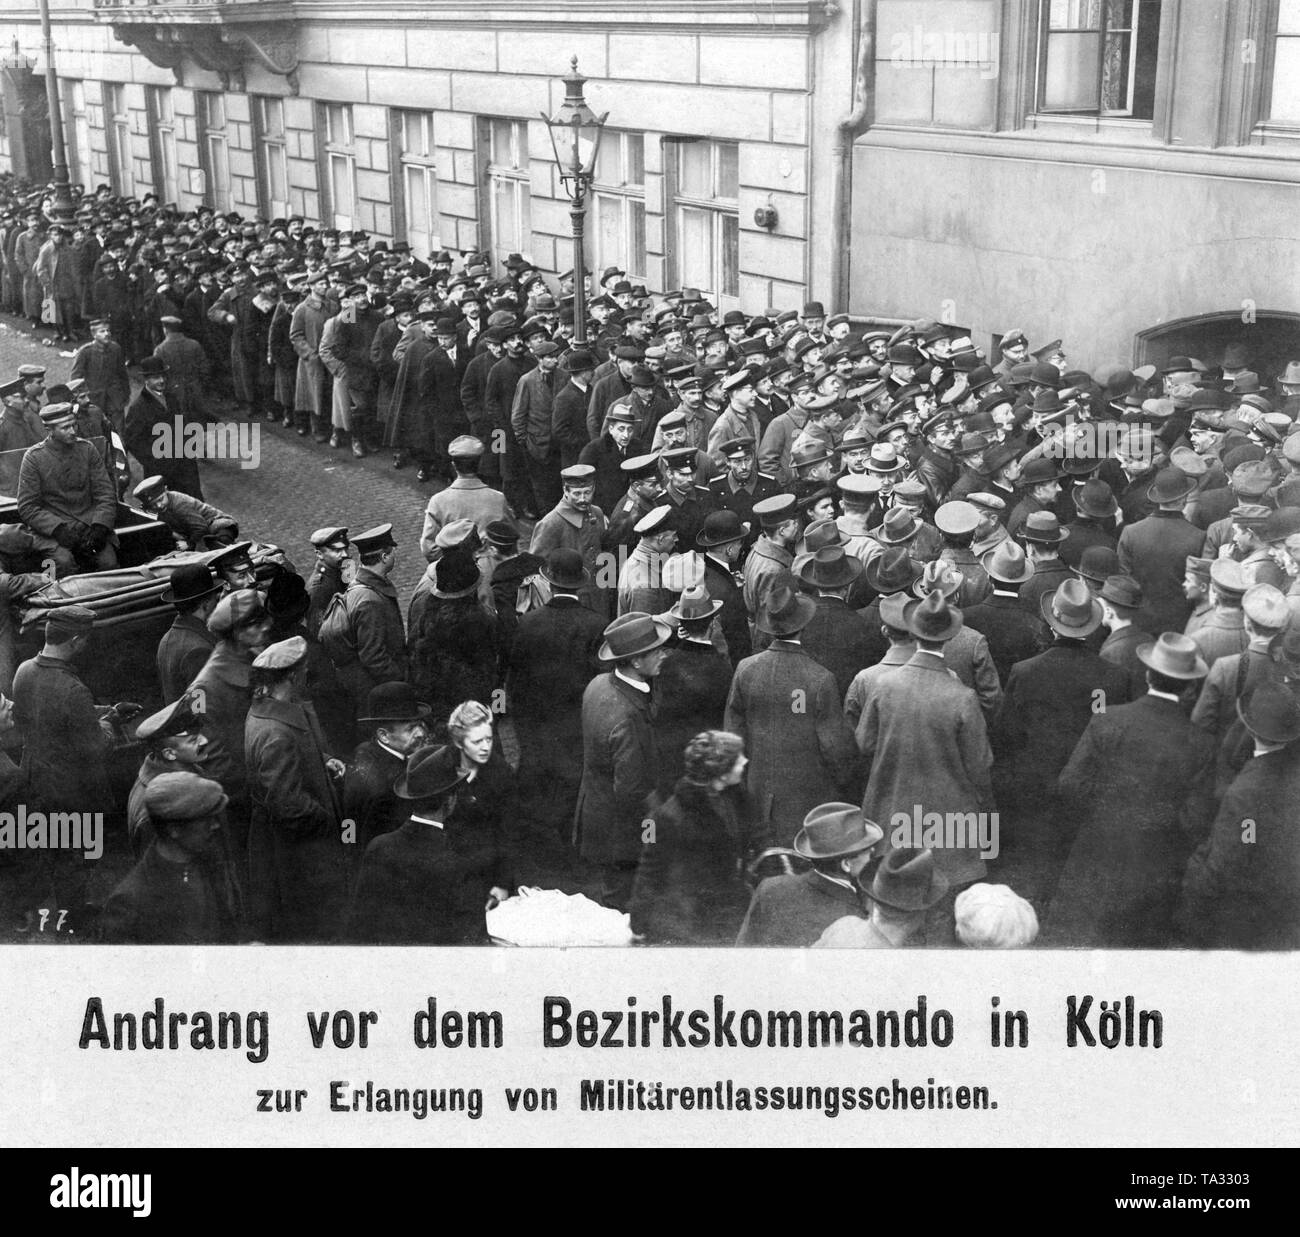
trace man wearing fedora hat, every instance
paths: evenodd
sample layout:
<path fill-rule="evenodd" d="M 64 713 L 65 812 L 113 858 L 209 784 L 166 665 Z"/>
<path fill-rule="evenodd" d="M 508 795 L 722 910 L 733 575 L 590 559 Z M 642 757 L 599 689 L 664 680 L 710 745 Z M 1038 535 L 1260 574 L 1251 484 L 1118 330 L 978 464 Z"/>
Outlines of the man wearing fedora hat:
<path fill-rule="evenodd" d="M 869 664 L 855 675 L 844 696 L 843 708 L 846 721 L 855 734 L 862 715 L 864 703 L 876 680 L 893 669 L 906 664 L 915 651 L 912 635 L 906 624 L 905 611 L 913 600 L 910 592 L 899 591 L 881 596 L 869 607 L 861 612 L 867 621 L 875 623 L 885 650 L 882 656 L 873 655 Z"/>
<path fill-rule="evenodd" d="M 704 568 L 703 583 L 710 598 L 720 603 L 718 622 L 733 667 L 752 652 L 752 640 L 748 613 L 743 592 L 744 577 L 735 569 L 751 531 L 751 523 L 745 522 L 732 510 L 720 509 L 709 513 L 696 539 L 696 547 L 703 552 Z"/>
<path fill-rule="evenodd" d="M 407 683 L 384 683 L 373 688 L 366 701 L 365 715 L 357 719 L 357 726 L 368 731 L 369 737 L 356 746 L 349 761 L 343 787 L 343 814 L 356 823 L 356 839 L 348 854 L 355 869 L 372 839 L 399 827 L 405 812 L 393 792 L 393 784 L 405 771 L 413 755 L 427 745 L 430 706 L 418 701 L 412 688 Z"/>
<path fill-rule="evenodd" d="M 222 586 L 215 581 L 209 566 L 199 563 L 180 566 L 173 571 L 165 598 L 176 611 L 176 617 L 159 642 L 156 654 L 156 663 L 163 704 L 171 704 L 183 695 L 202 669 L 218 639 L 208 628 L 207 621 L 222 596 Z"/>
<path fill-rule="evenodd" d="M 1055 461 L 1044 456 L 1027 463 L 1020 471 L 1016 481 L 1021 498 L 1010 514 L 1007 521 L 1008 532 L 1013 538 L 1022 539 L 1022 531 L 1031 513 L 1053 512 L 1061 488 L 1060 484 L 1064 474 Z"/>
<path fill-rule="evenodd" d="M 1156 508 L 1150 515 L 1123 529 L 1117 544 L 1121 571 L 1137 580 L 1146 598 L 1147 629 L 1158 631 L 1182 631 L 1192 611 L 1182 589 L 1186 558 L 1201 552 L 1206 536 L 1184 518 L 1183 508 L 1196 483 L 1176 467 L 1160 470 L 1147 491 Z"/>
<path fill-rule="evenodd" d="M 1109 633 L 1098 652 L 1103 659 L 1125 670 L 1130 680 L 1130 697 L 1136 701 L 1145 691 L 1146 666 L 1139 656 L 1141 648 L 1155 639 L 1141 624 L 1143 603 L 1141 587 L 1131 577 L 1116 573 L 1108 577 L 1097 597 L 1102 607 L 1104 627 Z"/>
<path fill-rule="evenodd" d="M 721 730 L 733 674 L 731 660 L 716 648 L 709 633 L 723 603 L 710 597 L 704 584 L 687 587 L 664 617 L 676 626 L 679 638 L 665 659 L 655 683 L 655 733 L 660 766 L 657 782 L 661 794 L 670 793 L 683 768 L 683 753 L 688 742 L 703 731 Z"/>
<path fill-rule="evenodd" d="M 816 614 L 817 604 L 790 584 L 778 583 L 768 591 L 757 629 L 771 640 L 768 648 L 743 660 L 736 668 L 726 709 L 725 728 L 744 737 L 751 760 L 748 785 L 764 828 L 769 828 L 777 845 L 789 845 L 802 817 L 832 786 L 847 798 L 856 789 L 855 748 L 840 705 L 843 695 L 832 672 L 817 662 L 801 644 L 801 634 Z"/>
<path fill-rule="evenodd" d="M 865 700 L 855 736 L 867 773 L 863 810 L 870 818 L 890 822 L 896 813 L 910 813 L 917 806 L 926 813 L 980 813 L 994 810 L 991 776 L 992 758 L 984 716 L 975 692 L 950 674 L 944 660 L 944 647 L 964 625 L 960 611 L 951 608 L 941 588 L 908 605 L 903 615 L 917 648 L 905 665 L 876 681 Z M 977 848 L 943 849 L 936 854 L 936 865 L 955 888 L 984 877 L 987 867 Z M 935 935 L 928 944 L 945 944 L 951 937 L 951 898 L 944 913 L 932 913 Z"/>
<path fill-rule="evenodd" d="M 1006 684 L 1014 664 L 1042 653 L 1050 643 L 1049 630 L 1039 614 L 1031 613 L 1020 601 L 1019 589 L 1032 576 L 1034 569 L 1018 543 L 1007 539 L 983 555 L 981 561 L 992 589 L 982 601 L 962 610 L 965 626 L 984 635 L 1000 683 Z"/>
<path fill-rule="evenodd" d="M 1060 558 L 1072 569 L 1077 566 L 1085 549 L 1095 545 L 1103 545 L 1115 550 L 1117 545 L 1117 536 L 1114 530 L 1114 518 L 1118 511 L 1118 505 L 1110 488 L 1104 481 L 1094 477 L 1073 488 L 1069 493 L 1075 516 L 1063 527 L 1066 537 L 1059 550 Z"/>
<path fill-rule="evenodd" d="M 1177 920 L 1185 942 L 1199 948 L 1300 949 L 1300 836 L 1294 826 L 1295 805 L 1300 794 L 1300 708 L 1293 691 L 1280 684 L 1266 683 L 1238 706 L 1239 716 L 1253 744 L 1253 754 L 1228 788 L 1207 838 L 1188 863 Z"/>
<path fill-rule="evenodd" d="M 990 736 L 996 760 L 995 779 L 999 805 L 1008 820 L 1001 859 L 1003 875 L 1009 884 L 1031 900 L 1051 890 L 1070 838 L 1057 821 L 1054 793 L 1057 779 L 1098 707 L 1109 709 L 1130 700 L 1128 675 L 1090 649 L 1086 640 L 1102 626 L 1102 608 L 1083 581 L 1072 577 L 1042 599 L 1041 612 L 1055 639 L 1045 652 L 1014 665 L 1007 679 L 1002 709 Z"/>
<path fill-rule="evenodd" d="M 520 746 L 519 780 L 539 822 L 550 829 L 547 839 L 553 846 L 560 832 L 567 838 L 572 829 L 573 811 L 582 775 L 582 702 L 585 689 L 601 668 L 596 654 L 603 640 L 604 619 L 580 602 L 579 595 L 588 580 L 581 556 L 576 550 L 554 549 L 540 571 L 552 594 L 547 603 L 520 616 L 510 651 L 506 684 L 508 704 Z"/>
<path fill-rule="evenodd" d="M 904 848 L 889 852 L 876 867 L 869 882 L 865 868 L 856 875 L 860 890 L 869 910 L 869 917 L 847 916 L 830 925 L 814 945 L 819 948 L 891 949 L 905 947 L 912 943 L 925 924 L 927 914 L 946 897 L 950 881 L 938 867 L 933 849 Z"/>
<path fill-rule="evenodd" d="M 1163 948 L 1172 943 L 1173 917 L 1192 839 L 1204 834 L 1212 801 L 1210 740 L 1192 724 L 1180 702 L 1189 688 L 1209 670 L 1190 637 L 1166 632 L 1138 649 L 1137 657 L 1144 671 L 1143 693 L 1132 702 L 1093 715 L 1058 780 L 1057 797 L 1073 836 L 1044 925 L 1044 944 L 1092 948 Z"/>
<path fill-rule="evenodd" d="M 834 675 L 841 700 L 858 672 L 869 664 L 876 650 L 873 635 L 865 619 L 849 606 L 849 594 L 863 574 L 863 565 L 857 557 L 848 555 L 842 545 L 830 544 L 803 558 L 795 570 L 795 575 L 816 600 L 816 611 L 801 635 L 804 650 Z"/>
<path fill-rule="evenodd" d="M 583 768 L 575 817 L 574 840 L 583 859 L 600 867 L 603 904 L 626 910 L 641 846 L 645 799 L 655 784 L 657 758 L 652 719 L 652 680 L 657 676 L 668 653 L 663 647 L 673 631 L 669 624 L 642 612 L 629 612 L 609 623 L 597 656 L 611 670 L 594 678 L 585 689 L 582 706 Z"/>
<path fill-rule="evenodd" d="M 828 927 L 845 916 L 862 914 L 856 881 L 859 873 L 868 865 L 884 831 L 852 802 L 825 802 L 808 809 L 792 841 L 792 849 L 812 866 L 806 873 L 774 876 L 763 880 L 755 890 L 735 944 L 748 947 L 804 947 L 814 944 Z"/>
<path fill-rule="evenodd" d="M 1030 514 L 1022 527 L 1019 539 L 1024 545 L 1027 557 L 1034 569 L 1032 575 L 1020 588 L 1021 603 L 1030 613 L 1039 614 L 1043 597 L 1051 597 L 1062 582 L 1074 578 L 1070 569 L 1060 556 L 1060 548 L 1066 537 L 1055 514 L 1049 511 L 1037 511 Z"/>

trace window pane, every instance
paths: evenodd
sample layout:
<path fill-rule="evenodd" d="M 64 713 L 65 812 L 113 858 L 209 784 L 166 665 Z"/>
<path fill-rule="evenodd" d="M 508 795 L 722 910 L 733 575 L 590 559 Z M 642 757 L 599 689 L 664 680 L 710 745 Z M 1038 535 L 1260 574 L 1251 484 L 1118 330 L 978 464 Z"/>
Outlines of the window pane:
<path fill-rule="evenodd" d="M 1270 118 L 1279 120 L 1300 121 L 1300 38 L 1281 38 L 1276 41 Z"/>
<path fill-rule="evenodd" d="M 683 286 L 711 289 L 713 278 L 712 243 L 712 217 L 710 212 L 688 207 L 678 207 L 678 239 L 679 243 L 678 264 L 680 279 Z"/>
<path fill-rule="evenodd" d="M 216 209 L 229 211 L 229 171 L 227 157 L 227 149 L 224 137 L 212 135 L 208 139 L 210 191 L 211 205 Z"/>
<path fill-rule="evenodd" d="M 204 96 L 206 107 L 206 127 L 210 129 L 225 129 L 225 112 L 223 96 L 213 93 L 209 93 Z"/>
<path fill-rule="evenodd" d="M 282 101 L 277 99 L 263 98 L 259 100 L 261 127 L 263 135 L 268 138 L 279 139 L 284 138 L 283 108 Z"/>
<path fill-rule="evenodd" d="M 353 193 L 352 160 L 347 156 L 332 153 L 329 158 L 331 194 L 331 207 L 334 217 L 334 226 L 341 228 L 350 228 L 353 209 Z"/>
<path fill-rule="evenodd" d="M 407 216 L 411 226 L 426 231 L 429 212 L 429 205 L 426 194 L 426 187 L 422 168 L 408 166 L 405 170 Z"/>
<path fill-rule="evenodd" d="M 1099 105 L 1098 81 L 1100 50 L 1100 35 L 1085 34 L 1053 34 L 1049 36 L 1042 107 L 1055 110 L 1096 110 Z"/>
<path fill-rule="evenodd" d="M 1049 20 L 1051 30 L 1072 29 L 1099 29 L 1101 22 L 1101 0 L 1051 0 Z"/>
<path fill-rule="evenodd" d="M 721 216 L 722 240 L 722 257 L 719 293 L 724 296 L 739 296 L 739 225 L 737 216 L 727 214 Z"/>
<path fill-rule="evenodd" d="M 602 268 L 625 265 L 623 252 L 624 228 L 623 199 L 613 195 L 602 195 L 595 196 L 595 267 Z"/>
<path fill-rule="evenodd" d="M 1277 33 L 1282 34 L 1300 34 L 1300 0 L 1279 0 L 1277 24 Z"/>
<path fill-rule="evenodd" d="M 640 134 L 625 134 L 626 156 L 625 177 L 628 184 L 639 186 L 643 186 L 645 178 L 644 169 L 644 137 Z"/>
<path fill-rule="evenodd" d="M 516 191 L 514 182 L 506 178 L 493 182 L 493 197 L 495 218 L 494 227 L 497 245 L 504 250 L 518 250 L 519 219 L 516 207 Z"/>
<path fill-rule="evenodd" d="M 679 143 L 678 192 L 692 197 L 709 198 L 713 196 L 711 149 L 710 144 L 699 142 Z"/>
<path fill-rule="evenodd" d="M 610 186 L 617 186 L 623 184 L 621 135 L 613 132 L 606 132 L 602 137 L 598 152 L 595 173 L 595 183 Z"/>
<path fill-rule="evenodd" d="M 629 273 L 641 278 L 645 277 L 646 267 L 645 208 L 642 201 L 630 198 L 626 200 L 629 217 L 629 252 L 627 262 Z"/>
<path fill-rule="evenodd" d="M 722 198 L 734 200 L 739 198 L 738 155 L 738 146 L 734 144 L 720 144 L 718 148 L 719 156 L 719 169 L 717 195 Z"/>
<path fill-rule="evenodd" d="M 1127 110 L 1129 102 L 1129 59 L 1130 37 L 1127 33 L 1111 33 L 1106 34 L 1101 88 L 1102 108 L 1108 110 Z"/>
<path fill-rule="evenodd" d="M 288 192 L 285 153 L 283 146 L 270 145 L 265 148 L 265 165 L 268 194 L 271 200 L 268 204 L 271 214 L 281 214 L 287 211 Z"/>

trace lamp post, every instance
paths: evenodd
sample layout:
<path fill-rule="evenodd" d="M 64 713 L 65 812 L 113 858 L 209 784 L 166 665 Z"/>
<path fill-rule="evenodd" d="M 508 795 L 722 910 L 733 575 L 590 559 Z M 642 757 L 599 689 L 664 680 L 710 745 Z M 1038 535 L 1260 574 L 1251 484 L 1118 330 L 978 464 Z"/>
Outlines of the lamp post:
<path fill-rule="evenodd" d="M 71 193 L 69 172 L 57 76 L 54 64 L 54 49 L 48 0 L 39 0 L 40 16 L 44 50 L 46 87 L 51 139 L 52 170 L 54 195 L 50 210 L 56 223 L 69 224 L 75 215 L 75 206 Z"/>
<path fill-rule="evenodd" d="M 583 87 L 587 79 L 578 73 L 576 55 L 571 59 L 571 74 L 565 77 L 566 93 L 563 103 L 554 117 L 542 116 L 551 138 L 561 181 L 571 200 L 570 213 L 573 241 L 574 312 L 574 348 L 586 346 L 586 272 L 584 248 L 586 196 L 594 177 L 600 141 L 608 113 L 597 116 L 584 100 Z"/>

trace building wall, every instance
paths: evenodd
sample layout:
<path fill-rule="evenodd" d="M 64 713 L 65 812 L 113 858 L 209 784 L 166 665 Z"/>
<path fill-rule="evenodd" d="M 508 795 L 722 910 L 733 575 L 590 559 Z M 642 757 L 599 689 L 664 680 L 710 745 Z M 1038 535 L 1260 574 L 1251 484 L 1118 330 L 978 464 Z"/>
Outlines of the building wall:
<path fill-rule="evenodd" d="M 527 121 L 532 209 L 531 258 L 546 271 L 571 266 L 570 217 L 541 115 L 558 109 L 570 57 L 577 55 L 589 102 L 614 128 L 644 133 L 647 282 L 660 289 L 674 279 L 672 208 L 664 139 L 690 137 L 736 142 L 739 150 L 739 293 L 746 308 L 795 306 L 806 298 L 810 272 L 813 58 L 807 6 L 780 0 L 755 7 L 722 0 L 678 4 L 670 26 L 631 16 L 632 5 L 605 5 L 574 20 L 560 9 L 523 3 L 495 8 L 480 21 L 440 17 L 377 21 L 366 13 L 385 7 L 361 2 L 350 7 L 328 5 L 329 20 L 300 21 L 292 27 L 300 62 L 298 98 L 291 97 L 287 81 L 249 60 L 243 91 L 225 93 L 233 207 L 246 215 L 260 212 L 250 95 L 284 96 L 291 207 L 310 218 L 319 218 L 324 205 L 317 103 L 351 102 L 356 136 L 357 224 L 378 237 L 395 239 L 396 147 L 391 141 L 394 108 L 431 111 L 437 150 L 440 240 L 449 248 L 468 250 L 485 242 L 484 153 L 478 139 L 478 117 L 493 116 Z M 85 80 L 95 179 L 108 180 L 109 164 L 101 83 L 128 82 L 137 185 L 153 186 L 143 87 L 172 86 L 181 184 L 178 205 L 187 209 L 204 201 L 203 182 L 188 173 L 200 163 L 194 91 L 221 91 L 221 80 L 187 60 L 177 78 L 116 37 L 88 1 L 56 7 L 56 64 L 61 78 Z M 43 68 L 38 27 L 20 12 L 31 4 L 16 0 L 0 18 L 0 47 L 17 42 Z M 770 203 L 780 219 L 770 233 L 754 225 L 754 210 Z M 149 15 L 172 8 L 183 15 L 186 5 L 148 7 Z M 139 9 L 121 16 L 139 21 Z"/>

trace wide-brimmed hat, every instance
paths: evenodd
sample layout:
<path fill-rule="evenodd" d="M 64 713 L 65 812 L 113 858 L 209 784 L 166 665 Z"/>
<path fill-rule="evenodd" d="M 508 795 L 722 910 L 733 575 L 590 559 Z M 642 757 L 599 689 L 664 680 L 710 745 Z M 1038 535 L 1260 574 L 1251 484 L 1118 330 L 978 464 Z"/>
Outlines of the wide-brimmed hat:
<path fill-rule="evenodd" d="M 1101 584 L 1111 575 L 1116 574 L 1119 570 L 1118 554 L 1111 546 L 1096 545 L 1085 548 L 1078 563 L 1073 569 L 1078 577 Z"/>
<path fill-rule="evenodd" d="M 1021 536 L 1023 540 L 1037 544 L 1050 545 L 1058 544 L 1067 538 L 1068 532 L 1061 528 L 1057 516 L 1051 511 L 1036 511 L 1029 514 L 1021 530 Z"/>
<path fill-rule="evenodd" d="M 668 640 L 672 633 L 672 626 L 643 612 L 633 611 L 621 615 L 604 629 L 604 640 L 598 651 L 598 658 L 602 661 L 615 661 L 638 656 L 658 648 Z"/>
<path fill-rule="evenodd" d="M 1029 561 L 1022 546 L 1008 538 L 981 556 L 981 565 L 990 578 L 1001 583 L 1020 585 L 1030 579 L 1035 573 L 1034 565 Z"/>
<path fill-rule="evenodd" d="M 1044 457 L 1039 457 L 1025 465 L 1016 480 L 1017 487 L 1025 489 L 1041 484 L 1062 479 L 1065 474 L 1055 461 Z"/>
<path fill-rule="evenodd" d="M 865 577 L 867 584 L 878 593 L 887 594 L 909 590 L 920 574 L 921 569 L 904 546 L 891 546 L 873 558 L 866 568 Z"/>
<path fill-rule="evenodd" d="M 419 701 L 413 688 L 405 682 L 394 681 L 380 684 L 371 689 L 367 697 L 365 715 L 358 718 L 358 723 L 371 725 L 383 722 L 415 721 L 428 717 L 432 707 Z"/>
<path fill-rule="evenodd" d="M 883 831 L 879 825 L 865 818 L 860 807 L 846 802 L 831 802 L 817 806 L 806 814 L 802 827 L 793 840 L 793 849 L 804 858 L 815 860 L 834 859 L 860 853 L 877 844 L 883 837 Z"/>
<path fill-rule="evenodd" d="M 844 588 L 853 583 L 864 573 L 861 559 L 846 553 L 842 545 L 832 544 L 820 548 L 803 562 L 797 572 L 798 578 L 812 587 L 824 589 Z"/>
<path fill-rule="evenodd" d="M 859 874 L 858 883 L 864 896 L 888 908 L 904 912 L 917 912 L 927 910 L 943 899 L 949 888 L 948 878 L 936 867 L 933 851 L 904 848 L 892 851 L 881 860 L 868 883 L 865 872 Z"/>
<path fill-rule="evenodd" d="M 1071 496 L 1075 506 L 1081 515 L 1093 519 L 1105 519 L 1114 515 L 1119 507 L 1114 494 L 1107 482 L 1094 478 L 1074 488 Z"/>
<path fill-rule="evenodd" d="M 590 581 L 590 574 L 586 569 L 580 552 L 572 549 L 559 548 L 550 553 L 540 572 L 543 578 L 556 588 L 566 591 L 582 589 Z"/>
<path fill-rule="evenodd" d="M 921 575 L 914 583 L 913 590 L 917 597 L 924 597 L 935 591 L 941 591 L 945 597 L 950 599 L 956 595 L 963 584 L 964 576 L 953 567 L 951 563 L 941 560 L 933 560 L 924 564 Z"/>
<path fill-rule="evenodd" d="M 403 772 L 394 783 L 393 792 L 398 798 L 405 800 L 423 800 L 441 797 L 451 791 L 464 780 L 459 768 L 460 752 L 452 745 L 422 750 L 412 757 Z"/>
<path fill-rule="evenodd" d="M 1145 599 L 1141 584 L 1133 577 L 1122 573 L 1116 573 L 1107 577 L 1098 597 L 1123 610 L 1136 611 L 1142 608 Z"/>
<path fill-rule="evenodd" d="M 921 599 L 908 605 L 904 612 L 908 630 L 918 639 L 936 642 L 947 641 L 956 635 L 964 625 L 961 611 L 949 605 L 947 598 L 941 590 L 936 589 Z"/>
<path fill-rule="evenodd" d="M 1082 639 L 1094 632 L 1102 622 L 1102 609 L 1100 603 L 1093 598 L 1085 583 L 1078 579 L 1068 579 L 1060 584 L 1054 594 L 1044 593 L 1040 600 L 1040 607 L 1044 619 L 1054 631 L 1069 638 Z"/>
<path fill-rule="evenodd" d="M 722 600 L 712 600 L 703 585 L 696 585 L 683 590 L 676 604 L 668 611 L 668 617 L 676 621 L 697 621 L 709 618 L 723 606 Z"/>
<path fill-rule="evenodd" d="M 778 584 L 770 590 L 755 625 L 760 631 L 778 638 L 794 635 L 805 628 L 817 611 L 816 601 L 806 595 L 784 584 Z"/>
<path fill-rule="evenodd" d="M 302 576 L 294 572 L 282 570 L 271 580 L 266 593 L 266 610 L 276 624 L 295 623 L 307 614 L 311 605 L 311 599 Z"/>
<path fill-rule="evenodd" d="M 172 572 L 168 587 L 162 595 L 162 600 L 173 605 L 192 603 L 219 591 L 225 586 L 215 580 L 209 567 L 201 563 L 183 565 Z"/>
<path fill-rule="evenodd" d="M 1147 495 L 1150 500 L 1158 504 L 1170 503 L 1186 498 L 1196 489 L 1196 482 L 1179 468 L 1169 467 L 1159 471 L 1153 482 L 1148 488 Z"/>
<path fill-rule="evenodd" d="M 1140 646 L 1136 651 L 1137 658 L 1152 670 L 1169 678 L 1192 680 L 1204 678 L 1209 672 L 1209 667 L 1202 656 L 1198 644 L 1190 637 L 1181 633 L 1165 632 L 1151 643 Z"/>
<path fill-rule="evenodd" d="M 867 466 L 870 472 L 885 475 L 891 475 L 907 468 L 906 461 L 900 458 L 893 444 L 878 440 L 871 445 Z M 887 427 L 883 427 L 879 432 L 879 438 L 883 438 Z"/>
<path fill-rule="evenodd" d="M 1300 703 L 1289 688 L 1280 683 L 1265 681 L 1249 694 L 1245 702 L 1239 697 L 1237 701 L 1237 712 L 1244 726 L 1256 738 L 1269 743 L 1289 743 L 1300 737 Z"/>
<path fill-rule="evenodd" d="M 888 510 L 877 533 L 878 540 L 887 545 L 901 545 L 911 541 L 919 533 L 922 526 L 921 522 L 909 507 L 897 506 Z"/>
<path fill-rule="evenodd" d="M 752 527 L 751 523 L 742 521 L 737 513 L 727 508 L 709 513 L 705 519 L 696 539 L 697 546 L 704 548 L 716 546 L 742 539 L 748 535 Z"/>

